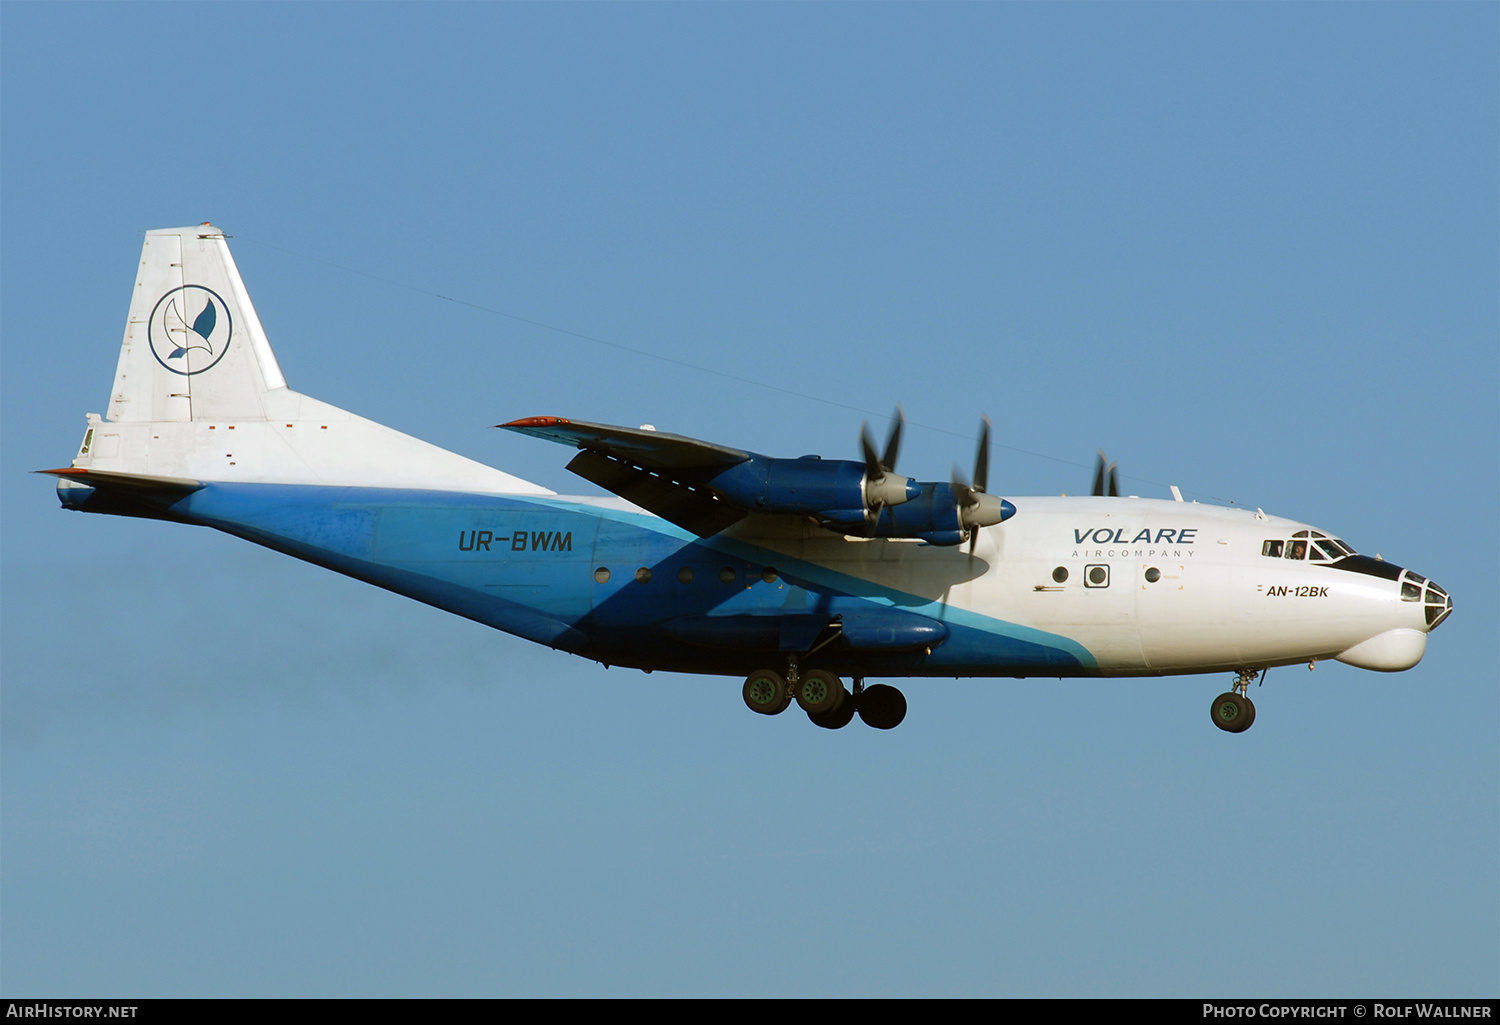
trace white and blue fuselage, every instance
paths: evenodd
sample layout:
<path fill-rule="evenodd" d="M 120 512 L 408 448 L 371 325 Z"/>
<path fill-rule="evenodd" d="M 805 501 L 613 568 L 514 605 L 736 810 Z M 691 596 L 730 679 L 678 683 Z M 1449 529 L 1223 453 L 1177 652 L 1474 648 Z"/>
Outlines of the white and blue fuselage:
<path fill-rule="evenodd" d="M 1398 654 L 1368 668 L 1406 668 L 1425 650 L 1427 604 L 1401 600 L 1400 567 L 1357 556 L 1323 563 L 1262 556 L 1266 540 L 1287 541 L 1307 525 L 1233 509 L 1131 498 L 1018 498 L 1005 528 L 983 532 L 976 553 L 901 540 L 841 538 L 815 526 L 754 520 L 703 539 L 618 499 L 498 495 L 414 489 L 211 482 L 154 511 L 162 517 L 209 526 L 525 638 L 614 665 L 739 676 L 785 652 L 807 651 L 828 622 L 867 619 L 880 635 L 861 647 L 832 647 L 818 664 L 847 676 L 1097 676 L 1182 674 L 1293 664 L 1338 657 L 1381 635 Z M 143 510 L 64 477 L 59 493 L 68 508 L 140 514 Z M 1093 587 L 1088 573 L 1102 570 L 1108 578 Z"/>
<path fill-rule="evenodd" d="M 1418 575 L 1361 555 L 1310 525 L 1241 509 L 1121 497 L 1009 497 L 1001 521 L 958 530 L 973 546 L 830 530 L 830 518 L 739 508 L 725 525 L 695 531 L 620 498 L 565 497 L 288 390 L 219 230 L 205 226 L 149 232 L 107 419 L 90 413 L 83 445 L 69 467 L 55 470 L 60 500 L 69 509 L 151 517 L 209 526 L 536 642 L 612 665 L 739 676 L 770 666 L 850 677 L 1128 676 L 1259 670 L 1332 658 L 1379 671 L 1409 668 L 1421 658 L 1429 631 L 1452 611 L 1448 595 Z M 697 486 L 689 467 L 674 486 L 718 516 L 724 490 Z M 697 442 L 664 435 L 658 461 L 698 458 Z M 709 456 L 728 466 L 746 453 L 702 445 Z M 639 445 L 645 434 L 621 431 L 614 443 Z M 608 474 L 622 448 L 596 456 Z M 648 480 L 670 473 L 642 458 Z"/>

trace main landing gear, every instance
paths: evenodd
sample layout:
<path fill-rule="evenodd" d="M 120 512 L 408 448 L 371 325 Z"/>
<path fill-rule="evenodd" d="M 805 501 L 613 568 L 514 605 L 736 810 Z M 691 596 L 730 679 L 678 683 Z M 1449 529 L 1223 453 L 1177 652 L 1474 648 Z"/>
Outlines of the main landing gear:
<path fill-rule="evenodd" d="M 780 714 L 795 700 L 815 725 L 829 729 L 838 729 L 848 725 L 857 714 L 865 724 L 878 729 L 891 729 L 900 724 L 906 713 L 906 701 L 901 691 L 889 685 L 879 684 L 865 687 L 861 678 L 853 679 L 853 693 L 846 689 L 839 677 L 826 671 L 816 670 L 800 673 L 793 659 L 786 677 L 772 670 L 758 670 L 747 677 L 742 691 L 745 702 L 752 711 L 768 715 Z"/>
<path fill-rule="evenodd" d="M 1212 720 L 1217 727 L 1227 732 L 1238 733 L 1248 730 L 1255 720 L 1256 709 L 1247 692 L 1249 684 L 1262 671 L 1254 669 L 1240 669 L 1230 691 L 1220 695 L 1213 701 L 1210 712 Z"/>

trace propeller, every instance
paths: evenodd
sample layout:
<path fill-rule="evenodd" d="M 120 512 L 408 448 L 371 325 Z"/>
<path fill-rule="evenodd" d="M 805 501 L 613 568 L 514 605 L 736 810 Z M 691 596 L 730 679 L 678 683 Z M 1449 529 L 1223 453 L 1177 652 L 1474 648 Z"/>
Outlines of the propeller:
<path fill-rule="evenodd" d="M 972 485 L 963 480 L 957 466 L 953 467 L 950 483 L 956 497 L 960 524 L 969 534 L 971 560 L 975 553 L 979 528 L 1000 523 L 1003 517 L 1002 501 L 987 493 L 987 485 L 989 462 L 989 439 L 991 423 L 988 417 L 983 417 L 979 436 Z"/>
<path fill-rule="evenodd" d="M 1106 477 L 1107 479 L 1107 497 L 1119 497 L 1117 463 L 1111 462 L 1106 465 L 1106 456 L 1100 449 L 1098 458 L 1092 493 L 1096 497 L 1106 497 Z"/>
<path fill-rule="evenodd" d="M 876 514 L 869 521 L 869 530 L 871 537 L 878 528 L 880 514 L 886 506 L 903 503 L 913 496 L 910 480 L 895 473 L 894 468 L 899 451 L 901 437 L 905 421 L 904 412 L 898 404 L 883 452 L 877 456 L 874 441 L 866 421 L 861 425 L 860 440 L 866 470 L 864 488 L 866 506 Z"/>

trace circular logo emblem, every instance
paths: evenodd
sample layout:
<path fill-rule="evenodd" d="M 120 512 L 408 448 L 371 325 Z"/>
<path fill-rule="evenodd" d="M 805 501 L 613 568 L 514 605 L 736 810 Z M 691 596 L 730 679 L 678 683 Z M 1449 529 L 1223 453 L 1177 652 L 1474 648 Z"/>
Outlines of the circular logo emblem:
<path fill-rule="evenodd" d="M 203 286 L 186 285 L 170 291 L 159 299 L 148 322 L 148 339 L 154 355 L 164 368 L 187 377 L 210 369 L 221 359 L 229 347 L 233 333 L 232 319 L 226 304 L 218 294 Z"/>

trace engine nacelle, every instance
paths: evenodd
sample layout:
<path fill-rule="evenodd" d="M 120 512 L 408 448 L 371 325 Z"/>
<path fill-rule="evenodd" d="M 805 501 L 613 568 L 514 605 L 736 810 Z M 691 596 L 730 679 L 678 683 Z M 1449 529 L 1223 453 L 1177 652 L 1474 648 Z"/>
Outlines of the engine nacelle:
<path fill-rule="evenodd" d="M 874 536 L 887 537 L 918 538 L 931 544 L 947 546 L 960 544 L 970 530 L 1000 523 L 1015 513 L 1015 507 L 1009 502 L 992 495 L 971 491 L 962 494 L 948 483 L 924 483 L 919 485 L 920 494 L 910 501 L 882 512 Z"/>
<path fill-rule="evenodd" d="M 865 463 L 846 460 L 824 460 L 814 457 L 779 459 L 757 456 L 732 466 L 708 480 L 707 485 L 738 507 L 769 513 L 807 514 L 840 526 L 854 527 L 866 522 L 872 510 L 883 506 L 896 507 L 921 494 L 917 483 L 890 472 L 874 480 L 867 479 Z"/>

